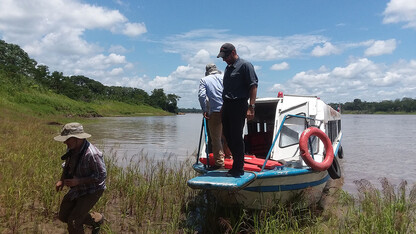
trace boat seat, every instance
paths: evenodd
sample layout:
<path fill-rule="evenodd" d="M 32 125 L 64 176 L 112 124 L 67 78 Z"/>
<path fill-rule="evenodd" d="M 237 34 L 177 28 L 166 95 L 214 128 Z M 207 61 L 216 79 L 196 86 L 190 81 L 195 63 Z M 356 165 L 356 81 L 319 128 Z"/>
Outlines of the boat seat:
<path fill-rule="evenodd" d="M 272 140 L 272 132 L 255 132 L 244 136 L 244 139 L 246 147 L 246 153 L 252 154 L 257 156 L 258 157 L 266 157 L 270 149 Z"/>

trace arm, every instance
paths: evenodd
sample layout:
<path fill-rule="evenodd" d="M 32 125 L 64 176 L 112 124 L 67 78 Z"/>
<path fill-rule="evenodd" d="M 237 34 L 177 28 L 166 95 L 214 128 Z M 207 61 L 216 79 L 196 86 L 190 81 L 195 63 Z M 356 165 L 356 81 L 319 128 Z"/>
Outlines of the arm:
<path fill-rule="evenodd" d="M 57 181 L 56 186 L 55 188 L 57 192 L 62 191 L 62 190 L 64 186 L 65 170 L 67 169 L 66 167 L 67 163 L 69 163 L 67 159 L 62 166 L 63 168 L 60 179 L 61 180 Z"/>
<path fill-rule="evenodd" d="M 57 192 L 62 191 L 62 190 L 64 186 L 63 180 L 59 180 L 56 184 L 56 187 L 55 188 Z"/>
<path fill-rule="evenodd" d="M 257 85 L 253 85 L 250 87 L 249 94 L 250 99 L 249 103 L 250 105 L 254 105 L 256 100 L 257 90 Z M 249 107 L 247 111 L 247 120 L 251 120 L 255 118 L 254 117 L 255 110 L 254 106 Z"/>
<path fill-rule="evenodd" d="M 203 116 L 207 119 L 209 119 L 209 117 L 207 107 L 207 101 L 206 88 L 206 84 L 204 80 L 202 78 L 200 81 L 198 96 L 199 101 L 201 108 L 203 112 Z"/>
<path fill-rule="evenodd" d="M 200 80 L 198 95 L 198 99 L 202 110 L 204 112 L 208 111 L 206 109 L 206 103 L 207 99 L 206 92 L 206 85 L 203 79 Z"/>

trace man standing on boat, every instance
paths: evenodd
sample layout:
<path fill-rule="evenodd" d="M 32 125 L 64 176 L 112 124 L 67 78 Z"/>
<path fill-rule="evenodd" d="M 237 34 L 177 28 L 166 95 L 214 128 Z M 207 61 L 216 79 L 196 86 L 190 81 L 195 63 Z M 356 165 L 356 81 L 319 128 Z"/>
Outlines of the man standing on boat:
<path fill-rule="evenodd" d="M 222 96 L 223 96 L 222 118 L 223 132 L 234 159 L 232 168 L 228 171 L 227 176 L 239 177 L 239 176 L 244 174 L 244 142 L 242 137 L 246 116 L 248 121 L 254 119 L 255 103 L 257 93 L 258 79 L 253 66 L 250 62 L 244 60 L 239 57 L 233 44 L 229 43 L 225 43 L 221 47 L 217 58 L 222 58 L 227 64 L 224 74 L 223 82 L 224 88 Z"/>
<path fill-rule="evenodd" d="M 106 187 L 105 182 L 107 173 L 102 153 L 93 145 L 87 140 L 91 135 L 84 132 L 83 127 L 80 123 L 69 123 L 63 126 L 60 135 L 53 138 L 57 141 L 67 144 L 67 153 L 60 158 L 65 161 L 61 178 L 56 184 L 56 190 L 61 191 L 65 185 L 71 189 L 68 192 L 64 197 L 61 203 L 59 213 L 59 219 L 68 224 L 68 231 L 70 234 L 77 233 L 84 233 L 84 224 L 91 226 L 93 228 L 92 233 L 98 233 L 101 225 L 104 219 L 102 215 L 95 212 L 91 215 L 89 212 L 102 195 Z"/>
<path fill-rule="evenodd" d="M 209 168 L 208 170 L 215 170 L 224 168 L 224 149 L 221 140 L 222 136 L 222 129 L 221 110 L 223 102 L 222 96 L 223 86 L 223 76 L 217 68 L 215 64 L 207 64 L 206 67 L 205 77 L 201 78 L 200 80 L 198 96 L 201 108 L 203 112 L 203 116 L 207 119 L 210 136 L 212 144 L 212 149 L 215 162 L 215 165 Z"/>

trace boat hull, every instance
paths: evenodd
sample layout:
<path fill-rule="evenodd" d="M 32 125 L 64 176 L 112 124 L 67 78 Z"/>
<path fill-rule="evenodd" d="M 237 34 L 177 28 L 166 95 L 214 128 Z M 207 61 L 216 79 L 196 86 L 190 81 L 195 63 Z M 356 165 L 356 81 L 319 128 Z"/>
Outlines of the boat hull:
<path fill-rule="evenodd" d="M 233 178 L 225 177 L 226 171 L 210 172 L 201 176 L 197 177 L 192 180 L 188 181 L 188 185 L 193 188 L 207 190 L 224 206 L 238 204 L 251 209 L 270 209 L 278 203 L 284 203 L 296 197 L 303 197 L 306 205 L 316 203 L 320 200 L 324 188 L 327 182 L 330 178 L 327 171 L 314 171 L 308 168 L 291 168 L 281 167 L 276 170 L 271 170 L 263 172 L 245 172 L 244 176 L 240 178 Z"/>

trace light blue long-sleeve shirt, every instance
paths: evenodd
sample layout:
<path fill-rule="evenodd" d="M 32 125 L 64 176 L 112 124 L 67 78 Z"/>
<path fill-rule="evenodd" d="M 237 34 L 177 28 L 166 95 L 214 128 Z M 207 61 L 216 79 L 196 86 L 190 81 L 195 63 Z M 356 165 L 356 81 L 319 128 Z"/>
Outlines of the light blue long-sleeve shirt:
<path fill-rule="evenodd" d="M 208 113 L 216 112 L 220 112 L 223 102 L 222 96 L 223 88 L 223 74 L 213 74 L 203 77 L 200 81 L 198 96 L 201 108 L 205 112 L 210 112 Z"/>

